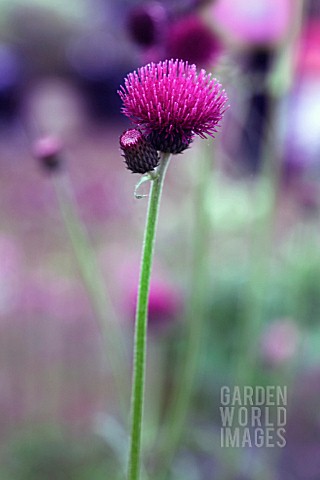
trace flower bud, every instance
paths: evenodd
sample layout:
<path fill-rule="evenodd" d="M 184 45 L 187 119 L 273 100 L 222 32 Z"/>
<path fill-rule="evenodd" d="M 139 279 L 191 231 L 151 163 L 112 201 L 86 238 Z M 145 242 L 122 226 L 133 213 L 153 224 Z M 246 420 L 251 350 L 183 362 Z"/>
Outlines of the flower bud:
<path fill-rule="evenodd" d="M 123 152 L 123 156 L 128 169 L 132 171 L 132 173 L 138 173 L 143 174 L 153 170 L 159 165 L 159 156 L 157 150 L 149 143 L 140 130 L 136 129 L 128 129 L 120 136 L 120 146 Z"/>
<path fill-rule="evenodd" d="M 53 136 L 46 136 L 37 140 L 34 145 L 33 150 L 34 155 L 40 162 L 45 170 L 50 171 L 55 171 L 60 168 L 61 164 L 61 155 L 62 145 L 59 139 Z"/>

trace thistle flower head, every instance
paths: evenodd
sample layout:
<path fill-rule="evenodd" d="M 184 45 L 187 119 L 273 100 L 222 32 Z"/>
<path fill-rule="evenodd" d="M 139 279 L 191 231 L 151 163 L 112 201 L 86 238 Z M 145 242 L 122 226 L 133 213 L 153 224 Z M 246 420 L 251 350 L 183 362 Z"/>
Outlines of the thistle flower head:
<path fill-rule="evenodd" d="M 129 74 L 125 80 L 125 86 L 118 92 L 123 102 L 123 113 L 133 121 L 144 133 L 155 148 L 160 151 L 174 153 L 180 153 L 189 146 L 194 136 L 198 135 L 204 139 L 208 134 L 213 137 L 226 109 L 227 95 L 218 82 L 203 70 L 197 73 L 196 66 L 180 60 L 165 60 L 156 64 L 151 63 Z"/>
<path fill-rule="evenodd" d="M 128 129 L 120 136 L 120 144 L 127 167 L 133 173 L 139 173 L 143 174 L 152 171 L 159 164 L 159 157 L 157 151 L 146 139 L 140 130 L 136 129 Z"/>

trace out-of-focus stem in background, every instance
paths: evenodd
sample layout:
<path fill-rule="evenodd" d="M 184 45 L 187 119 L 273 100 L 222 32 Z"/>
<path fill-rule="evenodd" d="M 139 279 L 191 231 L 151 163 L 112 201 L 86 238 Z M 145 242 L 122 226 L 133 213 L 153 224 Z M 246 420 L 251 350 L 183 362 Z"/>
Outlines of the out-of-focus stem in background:
<path fill-rule="evenodd" d="M 127 419 L 128 403 L 128 395 L 129 375 L 125 350 L 124 337 L 121 325 L 118 319 L 111 300 L 109 296 L 107 287 L 98 264 L 96 256 L 91 244 L 87 230 L 80 217 L 69 180 L 65 174 L 53 175 L 53 182 L 62 218 L 74 252 L 83 281 L 97 319 L 102 336 L 113 379 L 119 397 L 121 413 L 124 419 Z"/>

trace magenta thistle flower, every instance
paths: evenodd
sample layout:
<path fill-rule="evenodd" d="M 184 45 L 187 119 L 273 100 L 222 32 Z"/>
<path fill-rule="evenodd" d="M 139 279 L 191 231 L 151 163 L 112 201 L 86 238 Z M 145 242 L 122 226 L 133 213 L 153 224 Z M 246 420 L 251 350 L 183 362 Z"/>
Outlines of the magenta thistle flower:
<path fill-rule="evenodd" d="M 128 169 L 135 173 L 139 173 L 143 174 L 152 171 L 159 164 L 159 158 L 157 150 L 148 142 L 140 130 L 136 129 L 127 129 L 120 137 L 120 146 L 123 152 L 123 156 Z"/>
<path fill-rule="evenodd" d="M 180 60 L 165 60 L 157 64 L 151 63 L 129 74 L 125 80 L 125 86 L 118 92 L 123 102 L 123 113 L 133 121 L 144 133 L 153 146 L 159 151 L 177 154 L 188 148 L 194 136 L 198 135 L 203 138 L 214 135 L 226 109 L 227 97 L 219 82 L 204 70 L 197 73 L 196 66 Z"/>

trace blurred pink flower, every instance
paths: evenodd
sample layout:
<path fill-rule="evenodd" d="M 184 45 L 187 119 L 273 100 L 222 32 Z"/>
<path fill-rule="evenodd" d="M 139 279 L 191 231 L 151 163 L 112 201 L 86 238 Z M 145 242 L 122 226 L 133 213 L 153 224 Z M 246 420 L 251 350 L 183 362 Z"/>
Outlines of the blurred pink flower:
<path fill-rule="evenodd" d="M 168 58 L 178 58 L 187 61 L 191 64 L 195 64 L 199 67 L 205 67 L 216 61 L 222 50 L 222 45 L 219 36 L 196 14 L 180 18 L 170 25 L 169 30 L 165 44 L 165 56 Z"/>
<path fill-rule="evenodd" d="M 173 321 L 182 313 L 183 303 L 183 296 L 178 286 L 164 278 L 167 274 L 155 266 L 155 270 L 154 277 L 151 281 L 149 299 L 149 327 L 156 330 L 170 324 Z M 129 260 L 122 267 L 118 268 L 118 281 L 121 289 L 122 305 L 124 312 L 132 322 L 132 326 L 135 317 L 135 313 L 137 296 L 137 288 L 139 276 L 139 264 Z"/>
<path fill-rule="evenodd" d="M 158 279 L 156 279 L 151 281 L 149 297 L 149 301 L 148 318 L 149 326 L 153 329 L 161 328 L 176 319 L 182 308 L 182 299 L 176 287 L 168 283 Z M 134 319 L 134 314 L 136 306 L 137 293 L 137 289 L 133 288 L 130 293 L 128 298 L 130 316 Z"/>
<path fill-rule="evenodd" d="M 273 366 L 276 365 L 281 364 L 289 360 L 293 357 L 297 350 L 299 339 L 299 331 L 297 326 L 291 318 L 280 318 L 267 326 L 261 340 L 262 357 L 268 364 Z"/>
<path fill-rule="evenodd" d="M 299 42 L 297 50 L 296 61 L 296 66 L 299 73 L 303 75 L 315 76 L 315 77 L 319 78 L 320 74 L 320 23 L 319 19 L 313 19 L 306 24 L 303 29 Z"/>
<path fill-rule="evenodd" d="M 283 39 L 287 32 L 290 24 L 292 11 L 294 6 L 293 0 L 217 0 L 211 8 L 212 15 L 214 20 L 221 32 L 227 36 L 229 40 L 242 44 L 255 44 L 264 45 L 277 43 Z"/>

